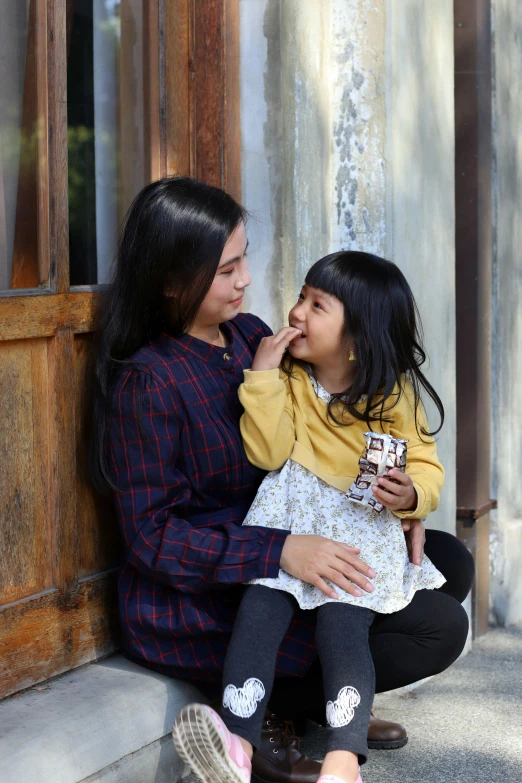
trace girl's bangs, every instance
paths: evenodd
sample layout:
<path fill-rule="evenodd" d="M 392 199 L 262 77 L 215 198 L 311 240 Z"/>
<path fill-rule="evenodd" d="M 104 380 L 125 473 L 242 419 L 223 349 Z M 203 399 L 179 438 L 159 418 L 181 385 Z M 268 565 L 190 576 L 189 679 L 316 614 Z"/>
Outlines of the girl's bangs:
<path fill-rule="evenodd" d="M 305 279 L 305 284 L 313 288 L 319 289 L 343 302 L 347 294 L 347 275 L 345 270 L 342 275 L 336 264 L 339 254 L 334 254 L 325 257 L 314 264 L 308 272 Z"/>

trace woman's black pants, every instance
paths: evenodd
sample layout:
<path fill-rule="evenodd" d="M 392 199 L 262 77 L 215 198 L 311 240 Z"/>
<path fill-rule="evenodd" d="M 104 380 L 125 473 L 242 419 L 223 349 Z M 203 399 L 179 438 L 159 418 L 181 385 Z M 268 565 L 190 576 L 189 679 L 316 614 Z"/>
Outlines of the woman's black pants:
<path fill-rule="evenodd" d="M 418 591 L 408 606 L 393 614 L 376 614 L 369 632 L 370 648 L 376 674 L 376 692 L 383 692 L 407 685 L 443 671 L 455 661 L 463 650 L 468 635 L 468 618 L 461 604 L 471 589 L 474 577 L 474 566 L 471 554 L 456 537 L 440 531 L 426 530 L 425 553 L 448 581 L 439 589 Z M 317 659 L 303 678 L 276 678 L 268 706 L 279 715 L 291 719 L 306 717 L 324 725 L 325 721 L 324 690 L 320 663 Z"/>

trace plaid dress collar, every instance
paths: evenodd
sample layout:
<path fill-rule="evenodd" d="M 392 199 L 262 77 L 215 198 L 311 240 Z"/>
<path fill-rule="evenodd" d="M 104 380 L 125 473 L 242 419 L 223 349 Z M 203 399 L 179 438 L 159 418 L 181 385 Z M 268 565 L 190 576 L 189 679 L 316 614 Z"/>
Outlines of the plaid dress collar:
<path fill-rule="evenodd" d="M 220 327 L 227 340 L 227 345 L 223 347 L 216 346 L 206 342 L 187 333 L 179 337 L 175 337 L 167 333 L 167 336 L 176 341 L 178 347 L 182 346 L 183 350 L 188 353 L 193 355 L 209 364 L 222 368 L 227 364 L 233 364 L 235 347 L 233 333 L 228 323 L 222 323 Z"/>

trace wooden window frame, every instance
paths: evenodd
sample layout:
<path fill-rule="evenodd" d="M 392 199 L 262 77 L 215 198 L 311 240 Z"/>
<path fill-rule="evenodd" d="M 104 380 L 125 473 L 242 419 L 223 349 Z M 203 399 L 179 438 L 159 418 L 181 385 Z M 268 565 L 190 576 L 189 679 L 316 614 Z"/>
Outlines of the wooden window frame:
<path fill-rule="evenodd" d="M 162 176 L 185 174 L 226 189 L 237 199 L 241 200 L 241 158 L 239 56 L 239 0 L 144 0 L 143 9 L 146 115 L 147 167 L 151 181 Z M 39 16 L 38 34 L 41 38 L 39 69 L 47 75 L 41 103 L 46 130 L 41 139 L 42 160 L 47 152 L 47 164 L 39 179 L 41 215 L 38 243 L 49 270 L 49 287 L 0 291 L 0 339 L 19 339 L 21 335 L 40 337 L 54 335 L 53 310 L 58 312 L 58 328 L 68 325 L 75 332 L 92 332 L 99 295 L 107 287 L 102 285 L 70 286 L 68 230 L 67 89 L 67 0 L 38 0 L 40 9 L 47 7 L 46 18 Z M 77 298 L 70 321 L 64 316 L 72 302 L 71 296 Z M 32 297 L 43 298 L 38 303 Z"/>

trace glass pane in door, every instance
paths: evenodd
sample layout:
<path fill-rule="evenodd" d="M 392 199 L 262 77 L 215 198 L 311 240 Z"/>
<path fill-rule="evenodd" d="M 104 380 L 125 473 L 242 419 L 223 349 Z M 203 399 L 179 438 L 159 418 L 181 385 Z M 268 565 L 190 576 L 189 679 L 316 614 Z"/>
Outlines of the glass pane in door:
<path fill-rule="evenodd" d="M 146 182 L 146 158 L 144 146 L 143 0 L 68 0 L 68 137 L 69 171 L 70 270 L 72 286 L 102 284 L 108 281 L 111 262 L 115 253 L 119 226 L 133 198 Z"/>
<path fill-rule="evenodd" d="M 2 0 L 0 7 L 0 293 L 13 289 L 47 288 L 49 279 L 47 243 L 47 140 L 46 117 L 46 0 Z"/>

